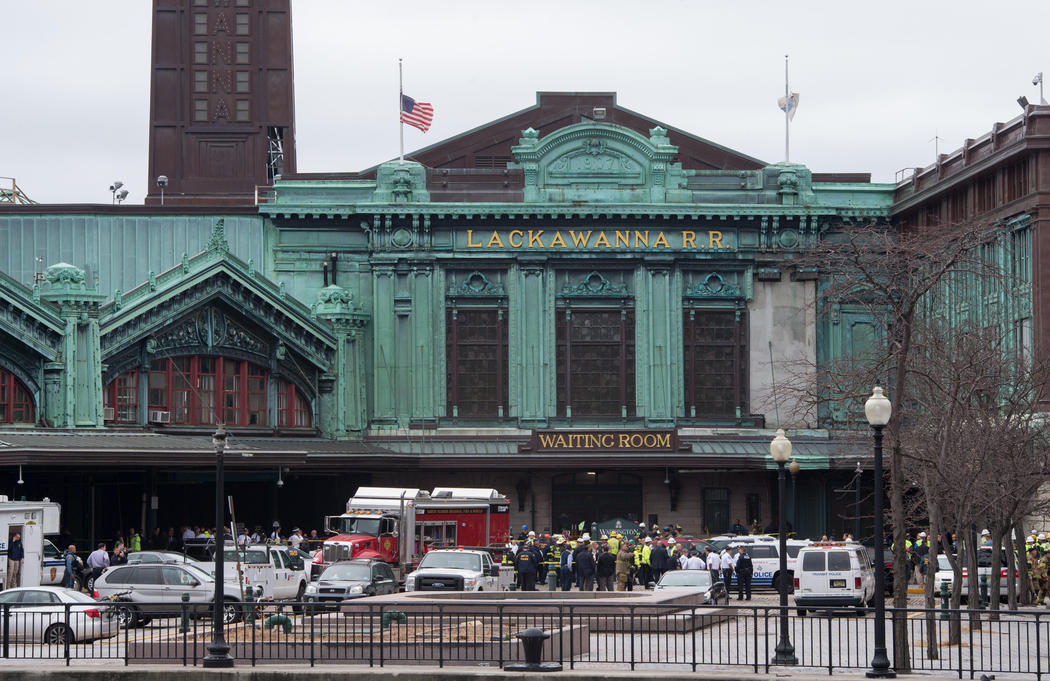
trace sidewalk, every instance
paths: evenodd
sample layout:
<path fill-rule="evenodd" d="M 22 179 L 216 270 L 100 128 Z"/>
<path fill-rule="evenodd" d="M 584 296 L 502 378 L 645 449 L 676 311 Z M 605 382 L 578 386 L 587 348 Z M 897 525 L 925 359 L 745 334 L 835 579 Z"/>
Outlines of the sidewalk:
<path fill-rule="evenodd" d="M 826 680 L 831 677 L 808 670 L 779 669 L 769 674 L 756 675 L 746 668 L 736 672 L 698 672 L 577 670 L 543 674 L 506 672 L 495 668 L 462 667 L 458 668 L 442 668 L 399 667 L 371 668 L 355 665 L 349 666 L 327 665 L 311 668 L 298 665 L 236 668 L 228 670 L 207 670 L 200 668 L 176 666 L 168 667 L 73 667 L 41 665 L 12 669 L 0 668 L 0 681 L 70 681 L 74 679 L 90 681 L 175 681 L 188 678 L 230 681 L 288 681 L 293 679 L 352 678 L 356 681 L 493 681 L 517 678 L 561 678 L 576 681 L 602 681 L 610 679 L 658 678 L 662 681 L 733 681 L 766 677 L 772 680 L 789 676 L 794 681 L 809 681 Z M 845 681 L 860 681 L 865 678 L 863 673 L 851 674 L 835 674 L 833 678 Z M 957 679 L 955 675 L 933 675 L 914 673 L 924 679 Z"/>

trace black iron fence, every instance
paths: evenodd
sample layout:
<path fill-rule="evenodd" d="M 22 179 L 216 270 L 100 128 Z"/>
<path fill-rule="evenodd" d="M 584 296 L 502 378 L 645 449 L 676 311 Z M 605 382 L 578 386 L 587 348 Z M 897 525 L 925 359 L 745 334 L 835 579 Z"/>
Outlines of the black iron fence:
<path fill-rule="evenodd" d="M 535 601 L 414 602 L 410 604 L 370 604 L 364 599 L 321 610 L 316 604 L 251 605 L 227 604 L 225 638 L 238 665 L 275 663 L 397 665 L 471 665 L 499 667 L 525 659 L 516 634 L 533 626 L 548 634 L 541 659 L 569 668 L 650 669 L 748 668 L 757 673 L 779 669 L 771 663 L 779 637 L 780 613 L 778 606 L 707 606 L 586 602 L 570 604 Z M 212 639 L 211 610 L 206 604 L 156 603 L 42 604 L 3 604 L 0 608 L 0 640 L 3 658 L 62 660 L 102 659 L 130 665 L 158 663 L 198 665 Z M 895 630 L 904 633 L 910 669 L 974 677 L 982 673 L 1041 677 L 1050 671 L 1050 610 L 1002 611 L 997 621 L 989 621 L 989 611 L 926 609 L 888 610 L 887 637 L 894 668 L 904 667 L 891 648 Z M 873 653 L 874 621 L 871 609 L 810 609 L 805 616 L 793 608 L 788 611 L 788 631 L 799 667 L 835 671 L 867 669 Z"/>

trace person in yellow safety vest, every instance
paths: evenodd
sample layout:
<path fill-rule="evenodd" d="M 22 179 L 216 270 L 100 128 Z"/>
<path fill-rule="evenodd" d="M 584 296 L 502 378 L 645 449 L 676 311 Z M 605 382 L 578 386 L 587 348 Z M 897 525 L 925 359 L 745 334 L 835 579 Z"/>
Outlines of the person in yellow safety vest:
<path fill-rule="evenodd" d="M 677 569 L 678 565 L 678 561 L 676 551 L 678 548 L 677 541 L 674 537 L 670 537 L 667 541 L 667 550 L 670 568 L 671 569 Z"/>
<path fill-rule="evenodd" d="M 1037 540 L 1037 545 L 1040 550 L 1044 553 L 1050 552 L 1050 538 L 1044 533 L 1039 533 Z"/>
<path fill-rule="evenodd" d="M 632 575 L 632 579 L 640 579 L 642 564 L 643 564 L 642 560 L 643 548 L 641 544 L 632 541 L 631 545 L 634 555 L 634 571 Z"/>
<path fill-rule="evenodd" d="M 640 579 L 643 586 L 647 586 L 652 576 L 651 559 L 651 545 L 652 539 L 646 535 L 644 541 L 644 545 L 642 551 L 642 564 L 640 572 Z"/>
<path fill-rule="evenodd" d="M 560 567 L 562 550 L 564 545 L 564 539 L 558 536 L 549 546 L 546 553 L 547 575 L 547 580 L 553 580 L 554 585 L 560 585 Z"/>
<path fill-rule="evenodd" d="M 617 532 L 612 532 L 607 542 L 609 547 L 610 552 L 614 555 L 618 554 L 621 541 Z"/>

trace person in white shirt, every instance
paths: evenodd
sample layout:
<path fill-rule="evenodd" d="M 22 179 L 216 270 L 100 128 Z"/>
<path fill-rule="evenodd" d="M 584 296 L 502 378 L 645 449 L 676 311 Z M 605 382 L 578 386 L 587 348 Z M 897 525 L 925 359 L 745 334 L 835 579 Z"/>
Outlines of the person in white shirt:
<path fill-rule="evenodd" d="M 184 542 L 190 539 L 194 539 L 196 536 L 195 532 L 189 527 L 185 527 L 182 533 L 181 537 Z"/>
<path fill-rule="evenodd" d="M 679 569 L 687 569 L 686 564 L 690 555 L 686 551 L 681 551 L 678 558 Z"/>
<path fill-rule="evenodd" d="M 732 580 L 733 568 L 733 559 L 727 550 L 723 550 L 720 556 L 719 560 L 721 571 L 722 580 L 728 590 Z"/>
<path fill-rule="evenodd" d="M 281 543 L 280 531 L 280 527 L 278 523 L 274 523 L 274 527 L 273 531 L 270 536 L 270 541 L 274 543 Z"/>
<path fill-rule="evenodd" d="M 292 534 L 288 538 L 289 543 L 292 548 L 297 549 L 299 548 L 303 540 L 303 538 L 298 527 L 292 529 Z"/>
<path fill-rule="evenodd" d="M 247 533 L 247 531 L 245 528 L 239 535 L 237 539 L 237 544 L 242 545 L 249 543 L 250 539 Z"/>
<path fill-rule="evenodd" d="M 706 566 L 704 560 L 699 555 L 698 551 L 693 549 L 685 560 L 684 569 L 689 570 L 703 570 Z"/>

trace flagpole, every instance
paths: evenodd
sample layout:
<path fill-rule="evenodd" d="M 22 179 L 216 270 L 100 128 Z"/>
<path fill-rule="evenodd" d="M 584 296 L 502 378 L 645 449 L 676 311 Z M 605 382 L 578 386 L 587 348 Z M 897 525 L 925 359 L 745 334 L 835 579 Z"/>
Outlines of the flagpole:
<path fill-rule="evenodd" d="M 785 101 L 787 104 L 784 109 L 785 119 L 785 163 L 790 162 L 789 125 L 790 121 L 789 113 L 791 108 L 790 103 L 790 98 L 788 72 L 788 55 L 785 55 Z"/>
<path fill-rule="evenodd" d="M 398 109 L 399 130 L 400 140 L 399 163 L 404 164 L 404 123 L 401 115 L 403 106 L 403 86 L 402 63 L 402 59 L 398 58 L 399 74 L 399 86 Z"/>

